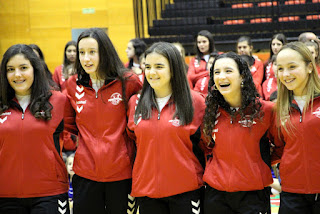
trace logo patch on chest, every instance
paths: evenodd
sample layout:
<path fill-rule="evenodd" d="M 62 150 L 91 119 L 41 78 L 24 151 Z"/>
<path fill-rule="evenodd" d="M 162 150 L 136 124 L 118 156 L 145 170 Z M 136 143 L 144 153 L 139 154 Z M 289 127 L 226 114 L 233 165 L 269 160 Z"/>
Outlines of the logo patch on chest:
<path fill-rule="evenodd" d="M 7 116 L 3 117 L 5 118 L 0 118 L 0 123 L 2 124 L 7 120 Z"/>
<path fill-rule="evenodd" d="M 119 93 L 113 93 L 110 98 L 110 99 L 107 100 L 112 103 L 114 105 L 118 105 L 122 100 L 122 95 Z"/>
<path fill-rule="evenodd" d="M 169 121 L 173 126 L 178 127 L 181 125 L 180 120 L 176 118 L 173 120 L 169 120 Z"/>
<path fill-rule="evenodd" d="M 314 115 L 318 118 L 320 118 L 320 107 L 318 108 L 317 108 L 315 112 L 311 113 Z"/>

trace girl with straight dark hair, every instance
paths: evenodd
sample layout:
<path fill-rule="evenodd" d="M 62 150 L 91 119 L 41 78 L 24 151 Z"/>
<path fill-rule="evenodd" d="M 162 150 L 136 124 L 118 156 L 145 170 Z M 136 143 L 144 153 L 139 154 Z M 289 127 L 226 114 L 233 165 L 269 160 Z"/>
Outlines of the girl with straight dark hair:
<path fill-rule="evenodd" d="M 56 67 L 53 75 L 53 79 L 59 87 L 61 91 L 64 91 L 65 89 L 65 81 L 71 76 L 75 74 L 75 70 L 71 75 L 67 68 L 70 65 L 74 64 L 77 56 L 76 49 L 76 42 L 74 41 L 70 41 L 65 45 L 64 52 L 63 64 Z"/>
<path fill-rule="evenodd" d="M 96 28 L 91 28 L 80 34 L 77 43 L 77 57 L 75 63 L 75 67 L 78 75 L 70 77 L 66 83 L 66 92 L 70 102 L 65 111 L 65 129 L 74 134 L 78 135 L 79 144 L 75 154 L 74 165 L 73 169 L 75 173 L 72 181 L 74 193 L 73 196 L 74 206 L 74 212 L 78 214 L 85 213 L 91 213 L 100 214 L 104 213 L 121 214 L 129 212 L 133 212 L 135 202 L 133 197 L 129 196 L 131 189 L 131 179 L 133 148 L 132 142 L 128 140 L 125 130 L 127 123 L 127 100 L 141 89 L 141 84 L 137 75 L 127 72 L 122 63 L 112 43 L 107 35 L 103 30 Z"/>
<path fill-rule="evenodd" d="M 206 71 L 208 61 L 209 59 L 209 54 L 215 51 L 214 40 L 212 35 L 209 31 L 205 30 L 201 30 L 197 35 L 195 39 L 195 42 L 196 56 L 191 59 L 189 64 L 188 73 L 187 77 L 188 77 L 189 84 L 191 89 L 193 89 L 198 80 L 203 77 L 207 75 L 207 69 Z"/>
<path fill-rule="evenodd" d="M 0 213 L 13 214 L 17 213 L 26 214 L 41 213 L 48 214 L 69 213 L 68 198 L 68 181 L 66 168 L 61 156 L 62 146 L 59 141 L 59 136 L 63 129 L 64 122 L 63 117 L 65 104 L 67 100 L 65 96 L 59 92 L 51 90 L 42 64 L 38 57 L 30 46 L 22 44 L 18 44 L 10 47 L 3 56 L 0 73 L 0 160 L 1 164 L 0 171 Z"/>
<path fill-rule="evenodd" d="M 139 214 L 174 214 L 179 213 L 190 214 L 202 212 L 201 189 L 203 185 L 202 176 L 204 164 L 204 156 L 199 144 L 200 138 L 200 128 L 205 106 L 203 97 L 196 92 L 190 91 L 183 62 L 178 49 L 169 43 L 160 42 L 154 44 L 146 51 L 145 78 L 141 94 L 133 96 L 130 100 L 129 105 L 129 112 L 128 133 L 136 142 L 137 148 L 137 152 L 133 169 L 132 195 L 138 198 L 137 202 L 139 207 Z"/>

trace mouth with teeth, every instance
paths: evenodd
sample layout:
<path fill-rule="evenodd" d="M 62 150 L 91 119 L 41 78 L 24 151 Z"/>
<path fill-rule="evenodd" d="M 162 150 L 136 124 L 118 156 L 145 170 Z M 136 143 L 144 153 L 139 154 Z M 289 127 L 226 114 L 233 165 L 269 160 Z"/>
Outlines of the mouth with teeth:
<path fill-rule="evenodd" d="M 284 80 L 286 84 L 287 83 L 292 83 L 295 79 L 293 77 L 292 79 L 288 79 Z"/>
<path fill-rule="evenodd" d="M 223 83 L 219 84 L 219 86 L 221 89 L 225 89 L 229 87 L 230 85 L 230 83 Z"/>
<path fill-rule="evenodd" d="M 21 84 L 25 82 L 25 80 L 17 80 L 13 81 L 15 84 Z"/>

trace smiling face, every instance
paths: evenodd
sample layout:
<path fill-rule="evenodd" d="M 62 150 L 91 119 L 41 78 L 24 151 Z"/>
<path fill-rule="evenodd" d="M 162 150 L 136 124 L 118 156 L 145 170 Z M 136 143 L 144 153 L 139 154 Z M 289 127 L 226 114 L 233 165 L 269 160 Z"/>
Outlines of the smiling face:
<path fill-rule="evenodd" d="M 302 96 L 306 94 L 306 87 L 309 76 L 309 71 L 311 71 L 312 67 L 308 67 L 304 61 L 302 57 L 297 51 L 288 48 L 283 50 L 278 53 L 276 61 L 277 63 L 277 71 L 278 77 L 288 90 L 292 90 L 295 96 Z"/>
<path fill-rule="evenodd" d="M 243 42 L 239 42 L 237 45 L 237 51 L 239 55 L 247 55 L 251 56 L 252 55 L 252 51 L 253 47 L 248 44 L 248 41 L 241 41 Z"/>
<path fill-rule="evenodd" d="M 10 85 L 14 90 L 17 95 L 25 96 L 26 95 L 30 95 L 31 93 L 31 87 L 34 81 L 34 71 L 32 66 L 29 60 L 25 58 L 23 54 L 18 54 L 12 57 L 11 57 L 6 66 L 7 74 L 7 78 Z"/>
<path fill-rule="evenodd" d="M 171 78 L 171 74 L 170 67 L 168 59 L 161 55 L 157 53 L 151 53 L 146 56 L 145 67 L 145 75 L 148 82 L 153 89 L 157 98 L 165 97 L 172 93 L 171 83 L 170 82 Z"/>
<path fill-rule="evenodd" d="M 213 71 L 214 81 L 216 87 L 223 96 L 227 102 L 232 103 L 233 100 L 239 100 L 240 97 L 241 99 L 241 86 L 242 79 L 241 75 L 240 75 L 238 66 L 234 60 L 230 58 L 221 58 L 216 61 L 214 65 Z"/>
<path fill-rule="evenodd" d="M 96 74 L 99 64 L 99 52 L 98 45 L 97 41 L 93 38 L 84 38 L 80 40 L 79 45 L 79 59 L 82 66 L 86 73 L 90 75 L 91 78 L 96 79 Z"/>
<path fill-rule="evenodd" d="M 279 52 L 283 45 L 281 41 L 277 39 L 273 39 L 271 43 L 271 47 L 273 54 L 277 54 Z"/>
<path fill-rule="evenodd" d="M 205 55 L 208 54 L 209 54 L 209 44 L 210 46 L 209 39 L 207 37 L 203 36 L 198 36 L 197 39 L 197 45 L 200 52 Z"/>

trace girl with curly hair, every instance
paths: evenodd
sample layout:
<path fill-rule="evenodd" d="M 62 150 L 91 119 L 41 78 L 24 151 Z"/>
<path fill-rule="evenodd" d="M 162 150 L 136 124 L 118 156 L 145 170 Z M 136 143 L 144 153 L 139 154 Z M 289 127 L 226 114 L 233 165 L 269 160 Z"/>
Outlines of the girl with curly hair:
<path fill-rule="evenodd" d="M 10 47 L 5 53 L 1 62 L 0 79 L 0 160 L 1 164 L 0 171 L 0 213 L 41 213 L 48 214 L 55 210 L 59 209 L 65 213 L 69 213 L 68 202 L 68 181 L 66 168 L 61 155 L 62 147 L 59 142 L 59 136 L 63 129 L 64 122 L 63 118 L 64 108 L 66 101 L 66 97 L 59 92 L 50 90 L 50 86 L 41 61 L 30 46 L 22 44 L 18 44 Z"/>
<path fill-rule="evenodd" d="M 210 153 L 207 163 L 203 179 L 208 184 L 206 190 L 204 204 L 204 213 L 270 213 L 270 203 L 269 192 L 265 189 L 273 182 L 270 169 L 268 165 L 270 162 L 270 153 L 269 140 L 266 138 L 268 129 L 272 124 L 273 112 L 273 103 L 260 100 L 247 63 L 238 55 L 232 52 L 217 56 L 215 60 L 210 72 L 210 77 L 208 89 L 208 95 L 206 99 L 206 110 L 204 118 L 203 134 L 203 138 Z"/>

